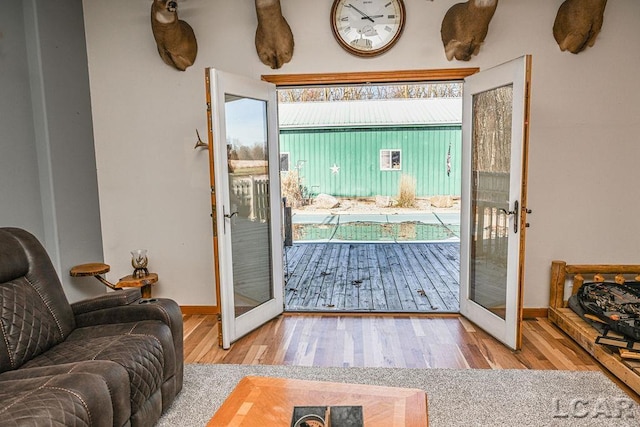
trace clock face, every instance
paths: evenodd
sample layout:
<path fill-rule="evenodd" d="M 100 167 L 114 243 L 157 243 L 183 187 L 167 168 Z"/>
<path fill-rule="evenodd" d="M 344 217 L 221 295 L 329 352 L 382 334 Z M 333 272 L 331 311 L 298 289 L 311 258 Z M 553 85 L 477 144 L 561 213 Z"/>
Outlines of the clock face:
<path fill-rule="evenodd" d="M 361 56 L 373 56 L 381 54 L 391 48 L 398 40 L 403 30 L 405 18 L 405 8 L 402 0 L 334 0 L 331 13 L 331 19 L 333 32 L 340 45 L 350 53 Z"/>

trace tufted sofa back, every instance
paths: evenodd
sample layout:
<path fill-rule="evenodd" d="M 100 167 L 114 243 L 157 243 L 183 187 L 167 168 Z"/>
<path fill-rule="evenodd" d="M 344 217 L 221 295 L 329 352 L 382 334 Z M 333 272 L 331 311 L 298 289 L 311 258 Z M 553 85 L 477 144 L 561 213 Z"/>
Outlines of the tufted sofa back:
<path fill-rule="evenodd" d="M 17 368 L 29 360 L 64 340 L 75 327 L 75 322 L 72 310 L 48 255 L 45 250 L 34 236 L 23 230 L 15 228 L 0 228 L 0 373 Z"/>

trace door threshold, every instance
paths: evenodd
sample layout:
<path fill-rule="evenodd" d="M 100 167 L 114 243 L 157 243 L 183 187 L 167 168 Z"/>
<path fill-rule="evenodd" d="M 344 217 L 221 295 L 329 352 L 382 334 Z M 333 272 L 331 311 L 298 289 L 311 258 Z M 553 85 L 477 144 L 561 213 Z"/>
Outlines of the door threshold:
<path fill-rule="evenodd" d="M 404 311 L 400 312 L 380 311 L 341 311 L 301 310 L 286 310 L 282 315 L 289 316 L 324 316 L 347 317 L 362 317 L 367 316 L 390 317 L 410 317 L 433 318 L 445 318 L 460 317 L 460 312 L 410 312 Z"/>

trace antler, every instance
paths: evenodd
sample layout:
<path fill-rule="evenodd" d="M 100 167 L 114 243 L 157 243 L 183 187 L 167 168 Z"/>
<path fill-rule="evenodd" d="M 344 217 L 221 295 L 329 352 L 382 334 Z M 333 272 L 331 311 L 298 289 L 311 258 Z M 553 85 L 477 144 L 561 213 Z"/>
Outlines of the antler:
<path fill-rule="evenodd" d="M 560 7 L 557 13 L 553 28 L 553 34 L 562 52 L 567 50 L 575 54 L 579 53 L 588 47 L 592 47 L 595 43 L 596 38 L 600 31 L 603 24 L 603 15 L 607 0 L 566 0 Z"/>
<path fill-rule="evenodd" d="M 454 57 L 458 60 L 469 61 L 472 55 L 477 55 L 481 46 L 488 32 L 488 27 L 497 7 L 498 0 L 469 0 L 465 3 L 459 3 L 452 6 L 447 12 L 442 22 L 441 31 L 441 35 L 447 59 L 451 61 Z"/>
<path fill-rule="evenodd" d="M 256 50 L 261 61 L 273 69 L 277 69 L 291 60 L 293 54 L 294 44 L 293 34 L 281 11 L 280 0 L 255 0 L 255 4 L 258 21 L 258 26 L 256 31 L 255 40 Z"/>

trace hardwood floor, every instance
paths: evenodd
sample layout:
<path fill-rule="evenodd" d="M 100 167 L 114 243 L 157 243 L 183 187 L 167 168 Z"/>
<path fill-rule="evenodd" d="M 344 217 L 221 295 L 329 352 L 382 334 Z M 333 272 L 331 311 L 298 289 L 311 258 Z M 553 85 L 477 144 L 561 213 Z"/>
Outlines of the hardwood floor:
<path fill-rule="evenodd" d="M 543 317 L 523 321 L 523 349 L 518 352 L 511 351 L 463 317 L 456 315 L 425 316 L 383 315 L 283 314 L 234 343 L 228 351 L 218 347 L 218 329 L 214 315 L 184 315 L 184 363 L 249 364 L 356 367 L 520 369 L 560 370 L 601 370 L 639 403 L 639 396 L 612 376 L 571 339 Z"/>
<path fill-rule="evenodd" d="M 458 242 L 440 242 L 436 243 L 297 243 L 286 249 L 285 268 L 287 275 L 285 290 L 286 311 L 300 311 L 407 312 L 459 312 L 459 299 L 460 251 Z"/>
<path fill-rule="evenodd" d="M 406 367 L 427 368 L 554 369 L 585 370 L 599 370 L 598 364 L 570 339 L 543 318 L 524 321 L 523 349 L 519 352 L 513 352 L 464 318 L 456 315 L 436 317 L 422 317 L 397 315 L 371 316 L 284 314 L 236 342 L 229 351 L 218 348 L 216 320 L 213 315 L 184 315 L 186 363 L 218 363 L 273 364 L 312 366 Z"/>

